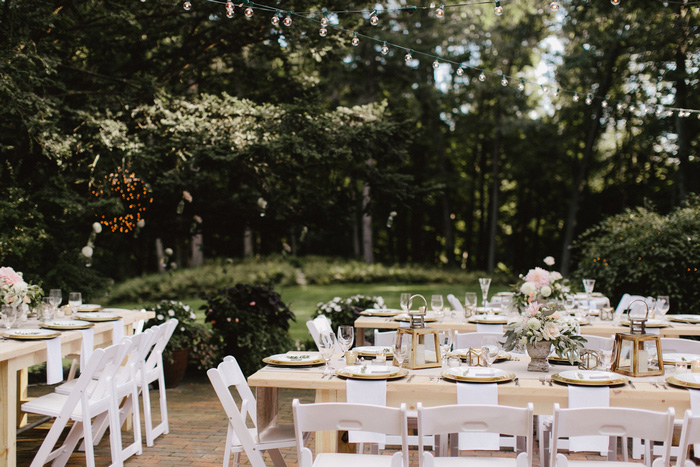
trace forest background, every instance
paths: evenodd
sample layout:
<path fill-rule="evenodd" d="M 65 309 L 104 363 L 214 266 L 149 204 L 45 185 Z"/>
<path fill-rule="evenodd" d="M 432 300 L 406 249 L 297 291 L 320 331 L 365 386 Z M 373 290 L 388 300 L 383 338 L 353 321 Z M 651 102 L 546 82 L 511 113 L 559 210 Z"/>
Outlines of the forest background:
<path fill-rule="evenodd" d="M 338 256 L 388 264 L 420 264 L 518 274 L 554 255 L 564 275 L 596 257 L 570 248 L 580 234 L 612 215 L 643 206 L 664 214 L 684 205 L 700 188 L 698 72 L 698 2 L 589 0 L 473 2 L 448 4 L 291 1 L 231 3 L 195 0 L 184 10 L 182 1 L 1 0 L 0 27 L 0 264 L 22 271 L 27 279 L 50 287 L 99 293 L 106 285 L 145 273 L 201 264 L 205 258 L 236 258 L 269 254 Z"/>

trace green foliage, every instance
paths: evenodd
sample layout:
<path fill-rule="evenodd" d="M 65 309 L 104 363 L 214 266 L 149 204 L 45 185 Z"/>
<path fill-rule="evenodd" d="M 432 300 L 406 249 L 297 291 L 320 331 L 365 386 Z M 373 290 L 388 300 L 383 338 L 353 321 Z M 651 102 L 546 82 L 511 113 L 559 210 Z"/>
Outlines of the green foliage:
<path fill-rule="evenodd" d="M 382 297 L 369 297 L 359 294 L 344 299 L 340 297 L 336 297 L 329 301 L 324 303 L 318 303 L 317 308 L 313 316 L 326 315 L 330 320 L 332 325 L 336 327 L 343 325 L 354 325 L 354 321 L 358 318 L 361 311 L 372 308 L 381 308 L 385 306 L 384 301 Z"/>
<path fill-rule="evenodd" d="M 579 258 L 579 267 L 576 273 L 577 278 L 586 277 L 596 279 L 596 288 L 616 301 L 625 293 L 648 296 L 669 295 L 671 302 L 671 313 L 691 313 L 700 314 L 700 278 L 698 270 L 700 266 L 700 199 L 696 196 L 690 198 L 686 207 L 677 208 L 667 215 L 663 215 L 646 208 L 637 208 L 609 218 L 584 233 L 573 246 Z"/>
<path fill-rule="evenodd" d="M 210 323 L 222 340 L 219 356 L 233 355 L 238 361 L 245 375 L 251 374 L 262 366 L 262 359 L 270 355 L 291 350 L 293 345 L 289 333 L 289 320 L 294 320 L 295 316 L 281 299 L 280 295 L 273 291 L 272 287 L 239 284 L 210 294 L 207 298 L 205 321 Z"/>

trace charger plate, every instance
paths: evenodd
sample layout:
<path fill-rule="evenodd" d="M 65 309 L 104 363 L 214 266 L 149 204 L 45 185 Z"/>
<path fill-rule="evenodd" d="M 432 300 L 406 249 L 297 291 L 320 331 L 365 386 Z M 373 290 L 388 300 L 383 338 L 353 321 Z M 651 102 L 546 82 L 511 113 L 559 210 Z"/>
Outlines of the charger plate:
<path fill-rule="evenodd" d="M 574 363 L 571 363 L 568 358 L 557 355 L 551 355 L 548 357 L 548 361 L 553 364 L 562 365 L 566 365 L 571 366 L 580 364 L 578 359 L 574 359 Z"/>
<path fill-rule="evenodd" d="M 364 316 L 387 317 L 392 317 L 397 315 L 401 313 L 401 310 L 395 309 L 368 309 L 361 312 L 360 311 L 360 315 Z"/>
<path fill-rule="evenodd" d="M 492 315 L 478 315 L 470 318 L 469 321 L 473 323 L 484 324 L 508 324 L 508 319 L 500 316 Z"/>
<path fill-rule="evenodd" d="M 394 315 L 394 320 L 400 321 L 403 322 L 410 322 L 410 318 L 408 314 L 404 313 L 402 313 L 395 316 Z M 434 322 L 438 321 L 438 318 L 433 314 L 426 314 L 424 318 L 425 322 Z"/>
<path fill-rule="evenodd" d="M 90 312 L 88 313 L 76 313 L 75 317 L 76 316 L 79 320 L 92 322 L 96 322 L 115 321 L 122 318 L 118 315 L 110 313 L 98 312 Z"/>
<path fill-rule="evenodd" d="M 78 308 L 78 312 L 94 312 L 98 311 L 102 309 L 102 306 L 98 304 L 83 304 Z"/>
<path fill-rule="evenodd" d="M 363 356 L 375 356 L 379 353 L 384 353 L 387 357 L 391 357 L 393 355 L 391 346 L 360 346 L 352 349 L 358 352 L 358 355 Z"/>
<path fill-rule="evenodd" d="M 486 383 L 497 383 L 510 381 L 515 378 L 515 374 L 502 370 L 494 368 L 478 367 L 454 367 L 446 370 L 441 373 L 441 376 L 446 379 L 459 382 Z"/>
<path fill-rule="evenodd" d="M 337 375 L 345 378 L 378 380 L 385 379 L 395 379 L 405 377 L 408 373 L 408 369 L 400 368 L 393 366 L 369 365 L 352 365 L 335 371 Z"/>
<path fill-rule="evenodd" d="M 666 319 L 670 321 L 679 322 L 683 323 L 696 324 L 700 323 L 700 315 L 686 314 L 681 314 L 677 315 L 666 315 Z"/>
<path fill-rule="evenodd" d="M 263 358 L 263 362 L 267 364 L 281 366 L 307 366 L 324 364 L 325 360 L 317 353 L 301 353 L 291 354 L 278 354 Z"/>
<path fill-rule="evenodd" d="M 695 360 L 700 360 L 700 354 L 682 353 L 678 353 L 668 352 L 670 353 L 663 352 L 663 364 L 690 363 Z"/>
<path fill-rule="evenodd" d="M 57 337 L 61 335 L 61 333 L 53 331 L 42 329 L 18 329 L 12 330 L 6 332 L 5 337 L 15 339 L 26 340 L 49 339 Z"/>
<path fill-rule="evenodd" d="M 45 329 L 62 330 L 71 330 L 86 329 L 95 325 L 90 322 L 78 320 L 54 320 L 44 323 L 40 323 L 40 327 Z"/>
<path fill-rule="evenodd" d="M 605 386 L 622 385 L 627 383 L 628 379 L 627 377 L 611 372 L 594 370 L 566 370 L 552 375 L 552 380 L 559 383 L 576 385 L 591 386 Z"/>
<path fill-rule="evenodd" d="M 645 326 L 647 328 L 664 328 L 669 326 L 668 322 L 656 319 L 650 319 L 646 321 Z M 627 320 L 621 322 L 621 325 L 625 326 L 629 326 L 630 322 Z"/>
<path fill-rule="evenodd" d="M 449 356 L 454 356 L 458 357 L 462 359 L 466 359 L 467 353 L 473 349 L 467 348 L 463 348 L 461 349 L 455 349 L 447 354 Z M 495 361 L 496 362 L 502 361 L 511 360 L 511 356 L 508 352 L 500 350 L 498 355 Z M 482 350 L 479 348 L 475 348 L 472 350 L 478 351 Z"/>
<path fill-rule="evenodd" d="M 666 382 L 674 386 L 687 388 L 700 389 L 700 373 L 681 373 L 666 378 Z"/>

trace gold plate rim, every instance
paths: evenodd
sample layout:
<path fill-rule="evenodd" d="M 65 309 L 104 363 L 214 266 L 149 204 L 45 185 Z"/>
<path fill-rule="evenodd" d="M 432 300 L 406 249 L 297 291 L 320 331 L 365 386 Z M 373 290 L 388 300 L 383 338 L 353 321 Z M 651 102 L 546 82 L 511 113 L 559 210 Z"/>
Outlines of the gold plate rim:
<path fill-rule="evenodd" d="M 319 358 L 315 360 L 301 361 L 296 362 L 290 361 L 277 360 L 270 357 L 266 357 L 261 360 L 266 364 L 278 366 L 314 366 L 326 363 L 323 358 Z"/>
<path fill-rule="evenodd" d="M 400 311 L 393 311 L 379 312 L 365 311 L 367 310 L 360 312 L 361 317 L 362 316 L 371 317 L 392 317 L 397 315 L 401 313 Z"/>
<path fill-rule="evenodd" d="M 441 372 L 441 376 L 445 379 L 451 380 L 457 382 L 485 383 L 491 383 L 495 382 L 498 383 L 511 381 L 515 379 L 515 374 L 511 372 L 507 372 L 503 375 L 490 377 L 473 377 L 456 375 L 452 374 L 447 371 Z"/>
<path fill-rule="evenodd" d="M 85 321 L 85 324 L 81 324 L 76 326 L 58 325 L 39 324 L 40 328 L 55 330 L 80 330 L 89 328 L 94 327 L 94 323 L 83 320 L 73 320 L 76 321 Z"/>
<path fill-rule="evenodd" d="M 408 370 L 404 368 L 397 369 L 397 372 L 388 374 L 376 374 L 362 375 L 355 373 L 345 371 L 345 369 L 336 369 L 336 375 L 340 377 L 351 379 L 371 379 L 375 380 L 384 379 L 396 379 L 404 377 L 408 374 Z"/>
<path fill-rule="evenodd" d="M 600 380 L 576 380 L 563 377 L 558 373 L 551 376 L 552 381 L 560 383 L 569 385 L 598 386 L 616 386 L 625 384 L 628 382 L 628 378 L 624 376 L 620 375 L 618 379 Z"/>
<path fill-rule="evenodd" d="M 81 316 L 77 316 L 76 314 L 77 320 L 78 320 L 90 322 L 99 322 L 116 321 L 123 318 L 120 317 L 122 316 L 114 315 L 110 317 Z"/>
<path fill-rule="evenodd" d="M 549 355 L 548 360 L 550 363 L 566 365 L 572 366 L 577 365 L 581 362 L 579 360 L 575 360 L 574 363 L 571 363 L 568 358 L 563 357 L 554 355 Z"/>
<path fill-rule="evenodd" d="M 671 321 L 682 323 L 691 324 L 700 324 L 700 316 L 697 317 L 699 318 L 676 318 L 672 315 L 666 315 L 666 318 Z"/>
<path fill-rule="evenodd" d="M 405 317 L 397 315 L 393 317 L 394 320 L 404 322 L 410 322 L 410 317 Z M 437 322 L 439 318 L 435 317 L 425 317 L 424 320 L 426 323 L 429 322 Z"/>
<path fill-rule="evenodd" d="M 504 318 L 503 318 L 496 320 L 486 320 L 475 318 L 470 320 L 471 323 L 482 324 L 492 324 L 496 325 L 501 324 L 507 324 L 508 320 Z"/>
<path fill-rule="evenodd" d="M 650 323 L 645 323 L 645 327 L 648 328 L 663 328 L 671 326 L 667 323 L 656 323 L 648 324 Z M 626 326 L 630 326 L 630 322 L 628 321 L 624 321 L 620 323 L 622 324 L 620 325 Z"/>
<path fill-rule="evenodd" d="M 700 383 L 696 383 L 688 382 L 676 379 L 674 375 L 666 377 L 666 382 L 674 386 L 679 387 L 685 388 L 700 389 Z"/>
<path fill-rule="evenodd" d="M 58 332 L 37 336 L 23 335 L 25 336 L 20 335 L 12 334 L 12 330 L 4 334 L 5 337 L 9 339 L 24 340 L 33 340 L 52 339 L 61 335 L 62 333 Z"/>

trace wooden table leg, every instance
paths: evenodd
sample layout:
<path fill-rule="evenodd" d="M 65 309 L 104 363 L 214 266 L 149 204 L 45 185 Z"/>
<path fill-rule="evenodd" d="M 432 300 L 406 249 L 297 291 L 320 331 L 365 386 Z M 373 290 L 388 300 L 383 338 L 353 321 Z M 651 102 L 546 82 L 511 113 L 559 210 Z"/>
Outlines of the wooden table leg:
<path fill-rule="evenodd" d="M 21 411 L 21 405 L 28 400 L 28 394 L 27 390 L 28 386 L 28 369 L 24 368 L 17 372 L 17 394 L 18 396 L 16 405 L 17 417 L 16 427 L 21 427 L 27 424 L 28 419 L 28 415 Z"/>
<path fill-rule="evenodd" d="M 336 432 L 325 431 L 316 433 L 315 444 L 316 444 L 315 451 L 317 453 L 332 453 L 337 452 L 338 443 Z M 327 390 L 317 389 L 316 392 L 315 403 L 330 402 L 338 402 L 338 391 L 334 390 Z"/>
<path fill-rule="evenodd" d="M 17 370 L 10 367 L 8 360 L 0 362 L 0 467 L 16 467 L 16 431 L 17 409 Z"/>
<path fill-rule="evenodd" d="M 262 387 L 258 387 L 256 390 L 257 420 L 256 420 L 259 434 L 268 427 L 277 424 L 278 418 L 278 388 Z"/>

